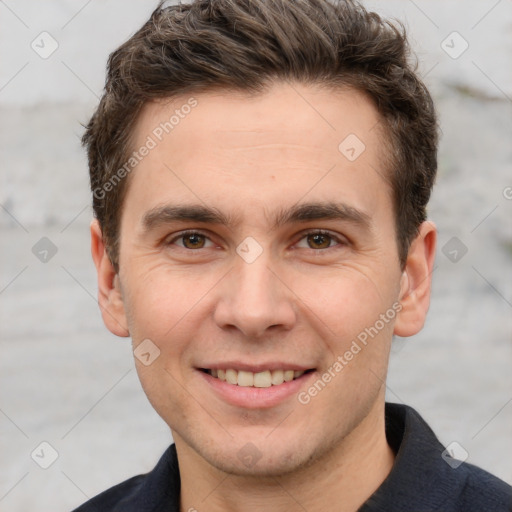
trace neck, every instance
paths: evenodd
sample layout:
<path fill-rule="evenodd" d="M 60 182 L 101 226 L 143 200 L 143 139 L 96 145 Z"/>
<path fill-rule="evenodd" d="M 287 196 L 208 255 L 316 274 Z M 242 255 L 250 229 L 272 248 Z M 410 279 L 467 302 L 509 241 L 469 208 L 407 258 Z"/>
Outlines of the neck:
<path fill-rule="evenodd" d="M 394 453 L 386 442 L 384 418 L 384 402 L 377 404 L 363 421 L 345 438 L 327 454 L 299 471 L 276 477 L 252 477 L 227 474 L 210 465 L 194 451 L 174 432 L 174 437 L 179 459 L 181 485 L 180 512 L 207 510 L 213 512 L 227 512 L 243 510 L 249 512 L 265 510 L 293 512 L 326 512 L 330 511 L 355 512 L 381 484 L 390 472 L 394 461 Z"/>

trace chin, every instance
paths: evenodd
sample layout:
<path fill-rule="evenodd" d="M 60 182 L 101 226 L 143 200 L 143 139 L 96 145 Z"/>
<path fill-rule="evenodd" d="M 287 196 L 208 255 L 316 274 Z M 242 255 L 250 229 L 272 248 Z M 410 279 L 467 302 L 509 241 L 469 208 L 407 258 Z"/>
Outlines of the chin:
<path fill-rule="evenodd" d="M 206 442 L 194 443 L 192 439 L 185 440 L 203 460 L 216 469 L 228 474 L 243 477 L 274 478 L 297 472 L 315 463 L 330 451 L 329 443 L 324 439 L 314 439 L 310 436 L 305 437 L 298 431 L 295 435 L 279 436 L 272 440 L 268 430 L 260 435 L 248 436 L 235 436 L 229 439 L 210 439 Z"/>
<path fill-rule="evenodd" d="M 231 475 L 245 477 L 273 478 L 277 477 L 281 477 L 289 473 L 294 473 L 310 464 L 315 457 L 308 457 L 303 454 L 291 453 L 287 451 L 280 453 L 274 451 L 271 456 L 263 455 L 259 458 L 251 460 L 240 456 L 240 449 L 230 454 L 224 453 L 218 457 L 214 457 L 210 460 L 206 455 L 205 458 L 208 462 L 219 470 Z"/>

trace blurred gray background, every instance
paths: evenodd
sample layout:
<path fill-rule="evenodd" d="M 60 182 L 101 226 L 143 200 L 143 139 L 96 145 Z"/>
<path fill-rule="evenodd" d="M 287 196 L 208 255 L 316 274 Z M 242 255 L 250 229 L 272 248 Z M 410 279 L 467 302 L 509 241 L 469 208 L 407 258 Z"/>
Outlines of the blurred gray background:
<path fill-rule="evenodd" d="M 171 440 L 170 432 L 148 403 L 136 376 L 129 340 L 115 338 L 103 326 L 96 300 L 95 273 L 89 251 L 90 198 L 86 161 L 78 139 L 101 94 L 107 56 L 145 21 L 157 2 L 128 0 L 19 0 L 0 0 L 0 135 L 2 155 L 0 177 L 0 328 L 1 332 L 0 443 L 0 511 L 67 511 L 115 483 L 151 469 Z M 468 453 L 468 460 L 512 483 L 512 4 L 511 0 L 450 1 L 391 0 L 364 3 L 381 13 L 402 20 L 409 28 L 411 41 L 420 61 L 420 69 L 437 102 L 442 130 L 439 177 L 428 215 L 440 228 L 432 303 L 426 328 L 414 338 L 395 340 L 390 366 L 388 400 L 410 404 L 424 416 L 445 446 L 455 441 Z"/>

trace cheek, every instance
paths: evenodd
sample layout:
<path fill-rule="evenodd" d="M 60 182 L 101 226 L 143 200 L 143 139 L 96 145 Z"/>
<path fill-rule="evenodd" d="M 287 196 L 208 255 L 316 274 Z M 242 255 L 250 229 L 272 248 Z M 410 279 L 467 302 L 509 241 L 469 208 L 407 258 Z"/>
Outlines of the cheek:
<path fill-rule="evenodd" d="M 189 315 L 212 287 L 214 279 L 210 279 L 207 274 L 200 275 L 196 272 L 172 269 L 168 263 L 162 262 L 150 266 L 142 265 L 138 268 L 129 268 L 129 278 L 127 282 L 128 293 L 125 298 L 125 304 L 130 324 L 132 336 L 138 341 L 142 337 L 153 337 L 160 340 L 166 333 L 170 333 L 179 323 L 185 321 Z"/>
<path fill-rule="evenodd" d="M 294 280 L 294 289 L 304 303 L 336 338 L 345 342 L 350 338 L 355 337 L 363 330 L 374 325 L 376 321 L 392 307 L 398 293 L 398 285 L 395 286 L 387 276 L 385 271 L 379 272 L 372 272 L 367 268 L 351 266 L 330 273 L 320 272 L 299 278 Z M 388 319 L 384 327 L 380 326 L 382 331 L 388 331 L 392 322 Z"/>
<path fill-rule="evenodd" d="M 385 380 L 394 323 L 399 305 L 396 301 L 395 290 L 390 274 L 381 273 L 380 281 L 369 277 L 369 273 L 354 267 L 332 275 L 327 279 L 312 279 L 308 276 L 309 290 L 307 303 L 313 314 L 309 313 L 309 318 L 318 317 L 323 327 L 321 338 L 325 341 L 324 350 L 323 367 L 317 382 L 303 392 L 300 399 L 311 400 L 311 406 L 317 410 L 333 411 L 333 403 L 341 405 L 337 413 L 329 414 L 328 421 L 350 430 L 346 422 L 360 416 L 347 416 L 346 411 L 368 411 L 377 395 L 381 392 Z M 306 294 L 306 286 L 301 293 Z"/>
<path fill-rule="evenodd" d="M 212 332 L 214 303 L 212 301 L 216 284 L 223 276 L 217 272 L 198 272 L 193 269 L 181 269 L 171 268 L 168 263 L 158 263 L 148 267 L 132 270 L 128 284 L 129 292 L 125 299 L 129 328 L 135 349 L 143 340 L 150 339 L 158 348 L 160 356 L 156 362 L 163 372 L 168 371 L 181 382 L 189 376 L 183 374 L 190 366 L 190 362 L 197 353 L 196 340 L 205 337 L 200 335 L 201 331 Z M 145 367 L 138 364 L 138 372 L 142 382 L 151 385 L 154 378 L 154 372 L 147 372 Z M 164 380 L 169 379 L 168 375 L 163 374 Z"/>
<path fill-rule="evenodd" d="M 149 400 L 158 413 L 165 419 L 171 410 L 181 409 L 185 415 L 188 397 L 181 384 L 188 379 L 190 353 L 192 349 L 191 337 L 194 329 L 199 323 L 198 314 L 205 314 L 201 310 L 201 300 L 207 290 L 206 285 L 195 283 L 192 276 L 172 274 L 163 266 L 147 269 L 143 272 L 133 272 L 130 277 L 130 294 L 125 300 L 130 331 L 132 338 L 137 372 L 143 388 Z M 138 348 L 148 344 L 148 339 L 152 344 L 158 356 L 147 366 L 142 359 L 137 358 Z"/>

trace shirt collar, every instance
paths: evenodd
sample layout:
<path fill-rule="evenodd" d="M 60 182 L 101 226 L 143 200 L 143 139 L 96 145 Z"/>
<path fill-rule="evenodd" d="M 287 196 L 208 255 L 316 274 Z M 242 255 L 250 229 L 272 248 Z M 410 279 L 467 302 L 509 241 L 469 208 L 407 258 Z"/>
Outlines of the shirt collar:
<path fill-rule="evenodd" d="M 416 510 L 448 510 L 448 503 L 461 492 L 465 478 L 461 478 L 461 473 L 451 467 L 442 457 L 444 448 L 428 425 L 416 411 L 409 406 L 391 403 L 386 403 L 386 436 L 389 444 L 396 454 L 394 465 L 388 476 L 371 497 L 364 503 L 358 512 L 373 512 L 387 510 L 410 512 L 412 506 Z"/>

